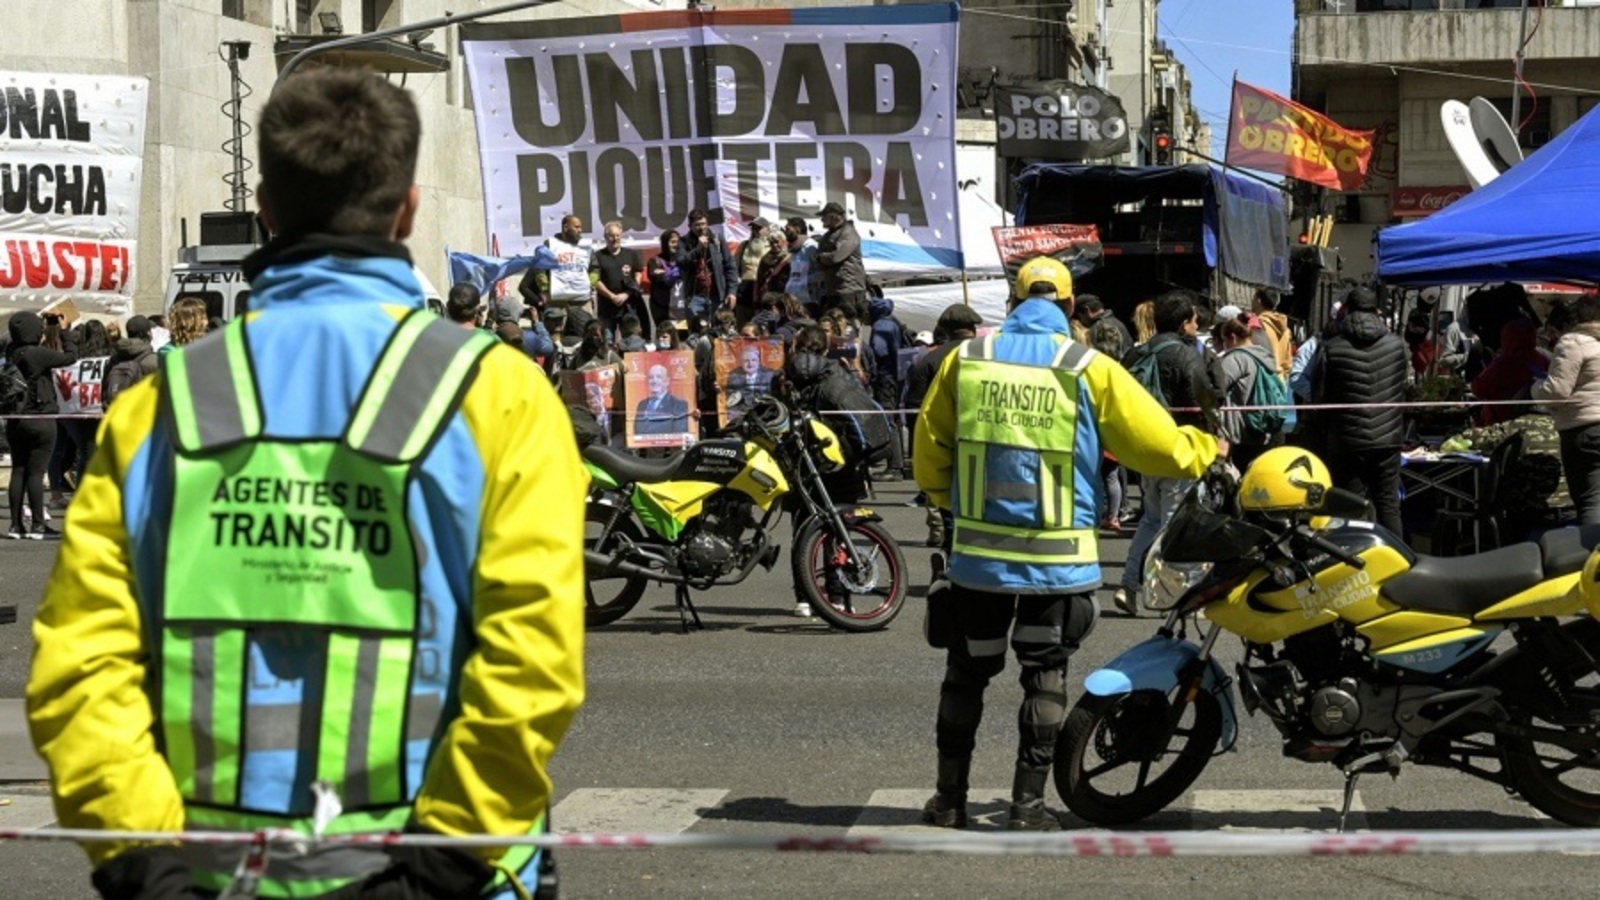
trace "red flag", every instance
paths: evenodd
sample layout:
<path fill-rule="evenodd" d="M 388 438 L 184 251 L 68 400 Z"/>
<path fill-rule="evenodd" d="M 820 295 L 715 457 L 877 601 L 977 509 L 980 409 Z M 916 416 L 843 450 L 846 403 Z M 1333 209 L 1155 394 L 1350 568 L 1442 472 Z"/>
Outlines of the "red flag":
<path fill-rule="evenodd" d="M 1374 131 L 1346 129 L 1320 113 L 1271 92 L 1236 80 L 1234 84 L 1225 159 L 1229 165 L 1282 174 L 1337 190 L 1356 190 L 1364 181 L 1372 153 Z"/>

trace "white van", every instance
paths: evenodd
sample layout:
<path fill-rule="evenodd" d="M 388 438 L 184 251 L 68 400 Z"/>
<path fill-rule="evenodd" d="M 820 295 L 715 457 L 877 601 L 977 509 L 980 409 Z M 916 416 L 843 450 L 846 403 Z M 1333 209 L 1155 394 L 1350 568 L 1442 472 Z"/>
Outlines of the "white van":
<path fill-rule="evenodd" d="M 257 247 L 250 245 L 205 245 L 179 248 L 179 262 L 170 270 L 162 311 L 167 314 L 178 299 L 193 297 L 205 302 L 208 318 L 230 320 L 246 311 L 252 290 L 240 267 L 240 261 Z M 413 271 L 421 285 L 430 310 L 443 314 L 443 299 L 423 272 L 413 266 Z"/>

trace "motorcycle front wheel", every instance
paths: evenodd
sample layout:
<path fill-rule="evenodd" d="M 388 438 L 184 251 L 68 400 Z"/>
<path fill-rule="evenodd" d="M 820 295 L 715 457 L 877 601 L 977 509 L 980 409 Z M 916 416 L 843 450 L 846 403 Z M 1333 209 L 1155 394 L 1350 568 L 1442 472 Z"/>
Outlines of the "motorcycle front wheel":
<path fill-rule="evenodd" d="M 1200 692 L 1187 704 L 1175 727 L 1168 727 L 1171 704 L 1167 695 L 1152 689 L 1110 697 L 1085 694 L 1070 712 L 1057 745 L 1054 767 L 1054 781 L 1066 807 L 1083 819 L 1102 826 L 1124 825 L 1146 818 L 1173 803 L 1196 780 L 1212 757 L 1220 739 L 1222 718 L 1219 701 L 1210 693 Z"/>
<path fill-rule="evenodd" d="M 1573 654 L 1558 671 L 1567 700 L 1567 711 L 1539 713 L 1513 707 L 1508 710 L 1513 722 L 1535 734 L 1529 737 L 1500 734 L 1497 739 L 1508 784 L 1534 807 L 1561 822 L 1576 827 L 1600 827 L 1600 724 L 1595 723 L 1600 711 L 1600 671 L 1592 660 Z M 1600 640 L 1600 625 L 1592 619 L 1578 619 L 1563 626 L 1581 647 L 1594 647 Z"/>
<path fill-rule="evenodd" d="M 590 628 L 611 624 L 626 615 L 641 599 L 648 582 L 644 576 L 610 575 L 597 577 L 586 565 L 585 580 L 585 625 Z M 608 555 L 622 545 L 622 538 L 635 542 L 642 541 L 642 533 L 626 512 L 591 503 L 586 510 L 584 548 Z M 614 517 L 615 521 L 607 531 L 606 526 Z"/>
<path fill-rule="evenodd" d="M 848 561 L 849 555 L 829 524 L 818 517 L 808 522 L 796 537 L 791 557 L 794 579 L 800 598 L 811 605 L 814 612 L 834 627 L 851 632 L 865 632 L 883 629 L 898 615 L 903 605 L 907 588 L 906 564 L 896 541 L 880 523 L 867 521 L 846 523 L 846 530 L 861 562 L 859 570 L 853 572 Z"/>

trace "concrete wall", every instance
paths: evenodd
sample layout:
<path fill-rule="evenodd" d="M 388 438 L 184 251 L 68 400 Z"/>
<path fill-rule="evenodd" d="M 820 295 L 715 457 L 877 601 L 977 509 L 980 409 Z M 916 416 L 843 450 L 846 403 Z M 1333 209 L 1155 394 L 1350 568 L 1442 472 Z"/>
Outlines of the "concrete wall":
<path fill-rule="evenodd" d="M 1515 9 L 1303 15 L 1298 19 L 1297 44 L 1300 59 L 1309 64 L 1335 65 L 1344 60 L 1405 64 L 1416 63 L 1449 63 L 1462 60 L 1511 59 L 1515 51 L 1520 27 L 1520 11 Z M 1600 7 L 1582 8 L 1554 8 L 1543 10 L 1543 22 L 1527 48 L 1528 59 L 1592 59 L 1600 56 Z"/>
<path fill-rule="evenodd" d="M 190 242 L 198 242 L 199 213 L 222 210 L 232 191 L 222 179 L 232 168 L 231 156 L 221 148 L 233 128 L 221 108 L 230 98 L 230 72 L 218 49 L 223 41 L 251 41 L 250 58 L 240 64 L 242 78 L 255 92 L 243 102 L 244 119 L 253 127 L 278 73 L 272 45 L 276 34 L 293 32 L 294 0 L 246 0 L 246 22 L 221 16 L 219 0 L 75 0 L 70 6 L 70 27 L 63 27 L 63 4 L 56 0 L 6 0 L 8 38 L 0 47 L 0 69 L 142 75 L 151 83 L 140 213 L 140 248 L 136 262 L 134 310 L 149 313 L 160 309 L 167 272 L 181 245 L 181 221 L 188 220 Z M 444 247 L 486 251 L 482 190 L 472 111 L 463 103 L 464 82 L 458 61 L 450 74 L 389 76 L 412 91 L 420 105 L 424 137 L 417 178 L 424 202 L 410 246 L 417 263 L 437 286 L 447 286 Z M 385 27 L 498 4 L 498 0 L 390 0 L 378 3 Z M 511 18 L 546 18 L 660 9 L 652 0 L 567 0 L 516 14 Z M 321 0 L 315 10 L 339 12 L 347 35 L 361 31 L 361 0 Z M 454 36 L 437 33 L 428 39 L 455 58 Z M 246 157 L 253 162 L 257 154 L 253 137 L 246 137 Z M 245 178 L 252 190 L 260 174 L 251 170 Z"/>

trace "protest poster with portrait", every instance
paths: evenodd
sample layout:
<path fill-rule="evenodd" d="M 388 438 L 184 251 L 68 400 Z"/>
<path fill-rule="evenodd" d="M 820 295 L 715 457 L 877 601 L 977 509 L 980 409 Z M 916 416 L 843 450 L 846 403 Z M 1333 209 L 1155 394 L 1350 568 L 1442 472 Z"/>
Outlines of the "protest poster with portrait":
<path fill-rule="evenodd" d="M 623 440 L 623 430 L 613 413 L 617 406 L 617 396 L 620 383 L 618 368 L 607 366 L 588 370 L 563 371 L 560 375 L 560 393 L 565 404 L 588 409 L 594 416 L 602 433 L 607 436 L 607 445 L 620 446 Z"/>
<path fill-rule="evenodd" d="M 723 425 L 731 424 L 752 408 L 758 398 L 772 393 L 775 379 L 785 362 L 783 339 L 733 338 L 714 341 L 713 365 L 718 394 L 718 413 Z"/>
<path fill-rule="evenodd" d="M 624 408 L 630 412 L 626 418 L 626 446 L 635 448 L 656 447 L 686 447 L 694 443 L 697 429 L 695 371 L 692 350 L 630 352 L 624 355 Z"/>

